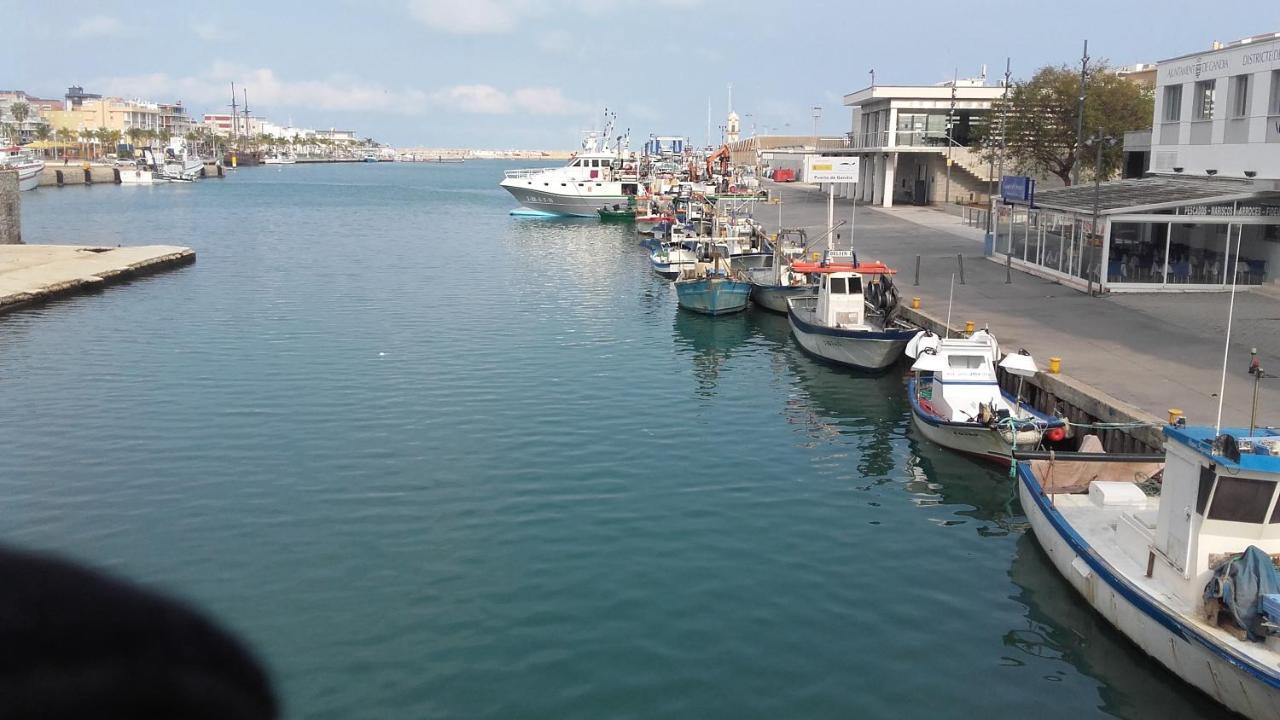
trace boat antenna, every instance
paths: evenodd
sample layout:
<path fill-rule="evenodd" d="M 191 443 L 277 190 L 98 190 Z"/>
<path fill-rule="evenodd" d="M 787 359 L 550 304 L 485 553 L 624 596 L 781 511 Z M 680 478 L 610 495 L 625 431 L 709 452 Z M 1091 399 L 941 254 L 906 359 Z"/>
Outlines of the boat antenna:
<path fill-rule="evenodd" d="M 1215 424 L 1215 439 L 1221 432 L 1222 418 L 1228 357 L 1230 347 L 1236 288 L 1236 279 L 1238 275 L 1238 266 L 1242 241 L 1242 225 L 1237 233 L 1237 249 L 1234 263 L 1230 267 L 1232 278 L 1227 329 L 1223 355 L 1223 362 L 1218 399 L 1217 417 Z"/>
<path fill-rule="evenodd" d="M 950 323 L 952 312 L 952 306 L 954 297 L 955 275 L 953 272 L 951 278 L 949 296 L 946 322 L 945 326 L 945 335 L 944 339 L 949 339 L 950 328 Z"/>

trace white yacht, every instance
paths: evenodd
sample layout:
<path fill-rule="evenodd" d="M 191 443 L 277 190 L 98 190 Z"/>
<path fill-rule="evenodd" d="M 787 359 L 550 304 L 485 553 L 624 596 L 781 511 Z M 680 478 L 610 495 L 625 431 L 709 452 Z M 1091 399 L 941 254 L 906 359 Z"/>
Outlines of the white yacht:
<path fill-rule="evenodd" d="M 602 133 L 589 133 L 584 140 L 582 150 L 574 155 L 567 165 L 561 167 L 509 170 L 500 184 L 525 208 L 549 215 L 584 217 L 597 217 L 597 210 L 603 207 L 627 203 L 628 199 L 640 195 L 640 184 L 634 170 L 627 165 L 624 140 L 620 137 L 614 150 L 608 150 L 607 142 L 612 126 L 611 122 Z"/>
<path fill-rule="evenodd" d="M 22 150 L 19 146 L 0 147 L 0 169 L 10 169 L 17 170 L 19 191 L 28 191 L 36 188 L 39 181 L 39 176 L 45 167 L 45 163 L 28 150 Z"/>
<path fill-rule="evenodd" d="M 1018 481 L 1020 503 L 1039 543 L 1063 577 L 1110 623 L 1161 664 L 1233 711 L 1252 719 L 1280 719 L 1280 575 L 1274 563 L 1280 552 L 1280 510 L 1276 498 L 1280 469 L 1280 434 L 1273 430 L 1170 426 L 1165 428 L 1165 458 L 1103 454 L 1096 438 L 1088 436 L 1080 454 L 1019 453 Z"/>

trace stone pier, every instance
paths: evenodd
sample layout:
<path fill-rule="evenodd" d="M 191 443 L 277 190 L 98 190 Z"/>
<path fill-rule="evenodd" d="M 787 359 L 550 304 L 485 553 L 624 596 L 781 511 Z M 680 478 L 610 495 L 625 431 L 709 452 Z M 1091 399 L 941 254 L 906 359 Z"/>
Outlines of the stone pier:
<path fill-rule="evenodd" d="M 28 305 L 72 294 L 97 291 L 106 286 L 162 270 L 192 263 L 195 259 L 195 252 L 189 248 L 174 246 L 94 247 L 51 245 L 2 245 L 0 249 L 0 314 Z"/>
<path fill-rule="evenodd" d="M 20 203 L 20 193 L 18 187 L 18 175 L 16 170 L 0 171 L 0 245 L 8 245 L 21 244 Z"/>

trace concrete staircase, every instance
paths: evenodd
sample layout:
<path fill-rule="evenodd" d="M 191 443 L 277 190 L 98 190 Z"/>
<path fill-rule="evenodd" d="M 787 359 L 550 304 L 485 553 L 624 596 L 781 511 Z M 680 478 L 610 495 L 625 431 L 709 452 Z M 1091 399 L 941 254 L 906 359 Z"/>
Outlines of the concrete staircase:
<path fill-rule="evenodd" d="M 952 148 L 953 167 L 959 167 L 981 182 L 989 182 L 994 179 L 994 170 L 978 151 L 967 148 Z"/>

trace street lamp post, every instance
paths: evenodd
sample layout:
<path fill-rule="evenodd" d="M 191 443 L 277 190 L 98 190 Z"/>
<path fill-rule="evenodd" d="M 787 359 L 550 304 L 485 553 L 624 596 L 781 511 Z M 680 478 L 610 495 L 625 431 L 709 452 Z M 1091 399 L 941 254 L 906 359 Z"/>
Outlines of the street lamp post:
<path fill-rule="evenodd" d="M 1089 140 L 1095 145 L 1095 182 L 1092 215 L 1092 231 L 1088 251 L 1087 286 L 1089 295 L 1093 297 L 1093 247 L 1099 236 L 1100 202 L 1100 188 L 1102 173 L 1102 156 L 1104 145 L 1116 143 L 1116 138 L 1104 136 L 1100 133 Z M 1101 291 L 1101 280 L 1099 276 L 1099 290 Z M 1107 258 L 1103 257 L 1100 262 L 1105 262 Z"/>
<path fill-rule="evenodd" d="M 815 154 L 819 148 L 819 141 L 818 126 L 821 115 L 822 109 L 820 106 L 813 106 L 812 110 L 814 126 L 814 142 Z"/>
<path fill-rule="evenodd" d="M 957 91 L 958 67 L 953 73 L 953 82 L 951 83 L 950 102 L 947 119 L 946 134 L 947 141 L 946 176 L 946 183 L 944 195 L 944 206 L 950 201 L 951 167 L 953 162 L 952 157 L 953 133 L 954 117 L 957 99 Z"/>

